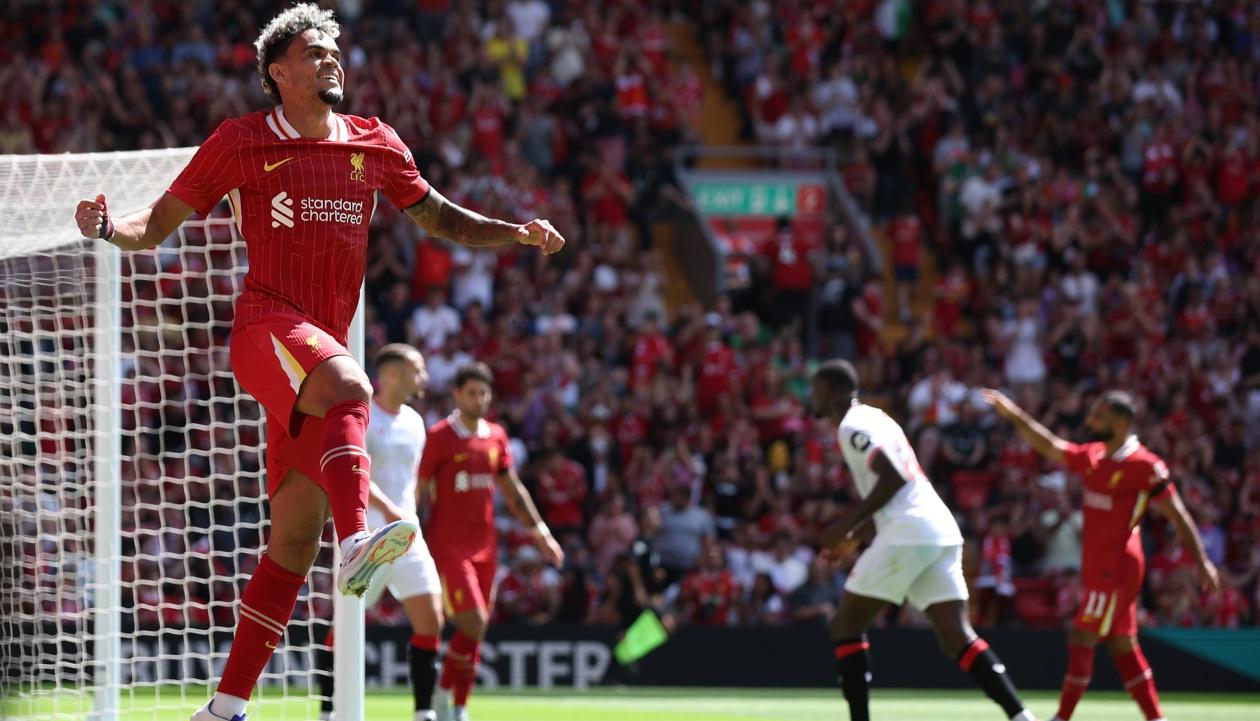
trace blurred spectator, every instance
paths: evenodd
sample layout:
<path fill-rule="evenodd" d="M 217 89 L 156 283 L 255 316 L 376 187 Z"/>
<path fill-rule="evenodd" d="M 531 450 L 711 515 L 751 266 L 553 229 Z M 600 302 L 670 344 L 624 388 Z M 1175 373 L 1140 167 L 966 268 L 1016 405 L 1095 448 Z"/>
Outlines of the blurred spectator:
<path fill-rule="evenodd" d="M 748 626 L 777 625 L 784 623 L 787 615 L 787 605 L 775 587 L 769 575 L 764 573 L 760 573 L 755 576 L 740 605 L 739 624 Z"/>
<path fill-rule="evenodd" d="M 807 580 L 793 591 L 789 598 L 793 620 L 798 623 L 829 623 L 839 601 L 839 596 L 828 561 L 818 555 L 810 564 Z"/>
<path fill-rule="evenodd" d="M 698 568 L 685 576 L 682 580 L 679 601 L 683 618 L 694 624 L 718 626 L 733 625 L 736 619 L 736 606 L 741 594 L 741 590 L 731 574 L 725 567 L 725 560 L 719 546 L 709 542 L 701 554 Z"/>
<path fill-rule="evenodd" d="M 617 494 L 611 496 L 603 504 L 599 513 L 592 519 L 588 536 L 595 569 L 604 574 L 608 573 L 616 559 L 626 554 L 638 536 L 639 530 L 632 516 L 626 510 L 624 495 Z"/>
<path fill-rule="evenodd" d="M 413 343 L 427 353 L 446 345 L 447 337 L 458 332 L 461 327 L 460 317 L 456 311 L 446 303 L 447 297 L 444 290 L 434 287 L 428 293 L 425 303 L 414 311 L 412 316 L 411 331 Z"/>
<path fill-rule="evenodd" d="M 537 466 L 535 482 L 535 492 L 541 514 L 549 526 L 558 537 L 571 533 L 581 533 L 584 526 L 584 506 L 588 492 L 587 478 L 582 466 L 566 457 L 560 451 L 552 449 L 537 455 L 534 460 Z"/>
<path fill-rule="evenodd" d="M 708 511 L 693 504 L 691 487 L 674 483 L 669 490 L 669 502 L 660 510 L 660 527 L 654 538 L 654 547 L 660 558 L 660 565 L 675 580 L 695 568 L 705 541 L 714 538 L 716 529 L 713 518 Z"/>
<path fill-rule="evenodd" d="M 753 566 L 759 572 L 769 575 L 777 591 L 785 596 L 789 596 L 801 586 L 809 577 L 809 565 L 796 555 L 797 548 L 792 533 L 785 531 L 779 531 L 773 536 L 769 552 L 756 555 L 753 560 Z"/>
<path fill-rule="evenodd" d="M 560 602 L 559 579 L 555 571 L 544 564 L 540 553 L 532 545 L 522 545 L 516 550 L 510 569 L 498 584 L 495 596 L 495 616 L 497 621 L 505 622 L 544 623 L 550 620 L 557 610 Z"/>

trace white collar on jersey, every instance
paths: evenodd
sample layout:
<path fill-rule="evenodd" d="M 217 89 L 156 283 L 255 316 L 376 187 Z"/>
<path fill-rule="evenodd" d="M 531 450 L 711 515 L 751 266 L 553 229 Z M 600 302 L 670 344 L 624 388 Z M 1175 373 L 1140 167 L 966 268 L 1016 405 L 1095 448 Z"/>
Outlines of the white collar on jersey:
<path fill-rule="evenodd" d="M 1138 437 L 1134 434 L 1129 436 L 1123 444 L 1111 455 L 1111 460 L 1122 461 L 1126 459 L 1135 452 L 1137 451 L 1140 444 Z"/>
<path fill-rule="evenodd" d="M 300 139 L 301 135 L 285 117 L 282 106 L 275 106 L 266 118 L 267 126 L 282 140 Z M 337 142 L 346 142 L 348 138 L 348 129 L 343 118 L 333 113 L 333 128 L 325 140 Z"/>
<path fill-rule="evenodd" d="M 473 435 L 462 421 L 460 411 L 455 409 L 448 417 L 449 424 L 456 434 L 463 439 L 468 439 Z M 486 439 L 490 437 L 490 427 L 488 422 L 483 418 L 478 420 L 476 433 L 476 437 L 482 439 Z"/>

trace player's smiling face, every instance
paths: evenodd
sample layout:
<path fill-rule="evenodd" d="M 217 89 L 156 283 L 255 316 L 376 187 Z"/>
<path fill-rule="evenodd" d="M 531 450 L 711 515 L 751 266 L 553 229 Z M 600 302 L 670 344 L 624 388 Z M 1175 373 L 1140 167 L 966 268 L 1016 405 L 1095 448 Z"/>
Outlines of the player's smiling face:
<path fill-rule="evenodd" d="M 293 39 L 281 63 L 284 67 L 284 76 L 287 82 L 277 79 L 282 86 L 289 85 L 286 89 L 305 96 L 312 94 L 328 105 L 335 105 L 341 102 L 343 95 L 344 72 L 340 62 L 341 53 L 334 39 L 316 30 L 310 29 Z"/>

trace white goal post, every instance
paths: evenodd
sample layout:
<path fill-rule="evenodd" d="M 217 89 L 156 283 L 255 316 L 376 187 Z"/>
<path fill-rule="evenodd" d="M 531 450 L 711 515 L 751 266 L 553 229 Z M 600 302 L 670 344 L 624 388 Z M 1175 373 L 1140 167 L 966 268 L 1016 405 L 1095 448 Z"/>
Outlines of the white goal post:
<path fill-rule="evenodd" d="M 159 197 L 196 148 L 96 154 L 0 156 L 0 521 L 0 719 L 112 721 L 161 718 L 194 710 L 208 699 L 230 648 L 240 594 L 255 565 L 267 532 L 263 413 L 236 383 L 226 360 L 233 305 L 247 267 L 244 244 L 223 204 L 208 218 L 192 218 L 159 248 L 132 253 L 80 237 L 72 218 L 76 201 L 104 192 L 115 215 L 139 208 Z M 318 693 L 312 665 L 330 615 L 337 623 L 337 708 L 342 718 L 363 718 L 362 602 L 333 593 L 331 533 L 298 601 L 286 638 L 267 668 L 250 707 L 269 720 L 306 721 L 316 718 Z M 362 362 L 362 312 L 351 329 L 351 348 Z"/>

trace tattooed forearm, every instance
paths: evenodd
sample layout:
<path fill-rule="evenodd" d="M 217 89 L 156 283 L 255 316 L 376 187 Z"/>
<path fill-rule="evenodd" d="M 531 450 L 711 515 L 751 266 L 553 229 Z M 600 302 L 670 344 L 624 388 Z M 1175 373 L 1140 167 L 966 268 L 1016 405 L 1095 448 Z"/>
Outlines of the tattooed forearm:
<path fill-rule="evenodd" d="M 513 516 L 523 523 L 531 527 L 537 526 L 542 520 L 528 492 L 515 472 L 510 471 L 499 476 L 499 485 L 504 494 L 509 509 Z"/>
<path fill-rule="evenodd" d="M 467 246 L 480 247 L 507 245 L 519 242 L 521 238 L 518 225 L 486 217 L 449 201 L 435 189 L 430 189 L 429 194 L 422 200 L 406 209 L 407 214 L 422 228 L 431 235 Z"/>

